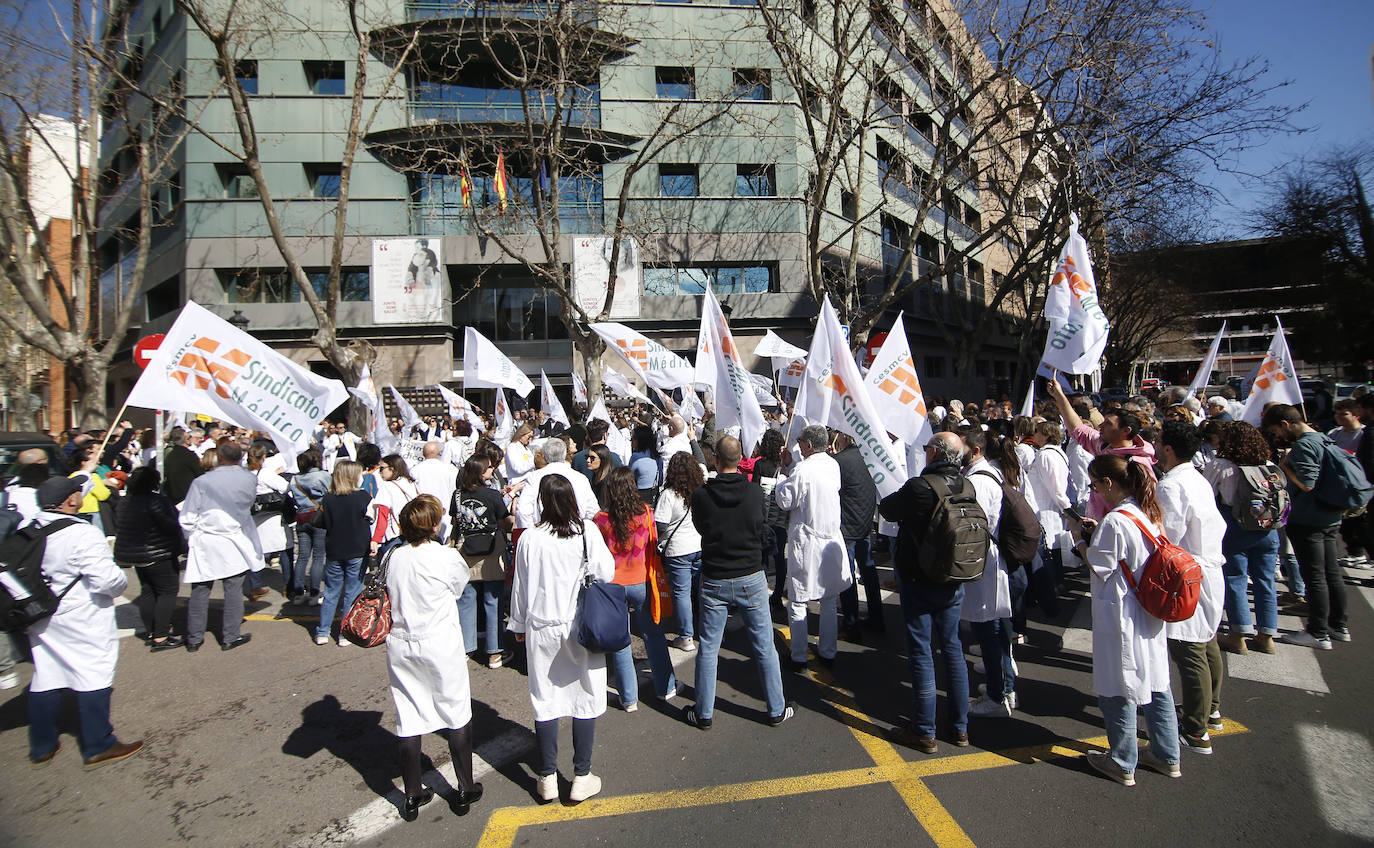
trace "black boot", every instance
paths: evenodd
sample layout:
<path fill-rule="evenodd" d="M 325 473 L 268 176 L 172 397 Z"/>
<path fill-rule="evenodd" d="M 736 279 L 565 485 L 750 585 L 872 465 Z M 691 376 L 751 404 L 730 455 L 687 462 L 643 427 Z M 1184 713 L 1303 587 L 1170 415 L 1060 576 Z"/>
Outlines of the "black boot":
<path fill-rule="evenodd" d="M 465 815 L 470 811 L 470 806 L 480 800 L 483 794 L 483 785 L 479 782 L 473 784 L 472 789 L 465 791 L 459 790 L 452 806 L 454 813 L 459 816 Z"/>
<path fill-rule="evenodd" d="M 430 803 L 433 799 L 433 790 L 425 789 L 418 795 L 406 795 L 401 813 L 402 818 L 408 822 L 413 822 L 418 818 L 419 808 L 424 805 Z"/>

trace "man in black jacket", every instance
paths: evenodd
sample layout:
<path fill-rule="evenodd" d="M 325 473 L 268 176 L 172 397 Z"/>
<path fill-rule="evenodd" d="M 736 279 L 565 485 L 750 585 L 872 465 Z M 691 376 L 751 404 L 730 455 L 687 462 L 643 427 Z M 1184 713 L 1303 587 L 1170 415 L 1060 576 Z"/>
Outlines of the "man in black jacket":
<path fill-rule="evenodd" d="M 794 714 L 794 707 L 785 701 L 768 603 L 768 588 L 762 565 L 764 502 L 762 489 L 737 470 L 743 454 L 739 440 L 726 435 L 715 444 L 714 459 L 718 474 L 692 493 L 691 518 L 702 539 L 702 583 L 700 592 L 701 618 L 695 680 L 697 703 L 684 711 L 685 721 L 703 730 L 711 728 L 714 706 L 718 656 L 727 617 L 733 609 L 745 619 L 767 705 L 769 725 L 779 725 Z"/>
<path fill-rule="evenodd" d="M 953 743 L 960 747 L 968 746 L 967 723 L 969 700 L 967 670 L 958 631 L 964 584 L 938 584 L 924 576 L 918 562 L 918 553 L 938 500 L 929 480 L 935 476 L 943 480 L 953 493 L 960 493 L 967 484 L 960 474 L 965 447 L 957 433 L 937 433 L 926 446 L 926 467 L 920 476 L 909 479 L 901 489 L 880 501 L 879 514 L 899 524 L 893 559 L 899 579 L 900 603 L 906 625 L 908 654 L 915 704 L 912 723 L 893 730 L 892 739 L 926 753 L 935 753 L 938 747 L 935 736 L 936 692 L 932 643 L 938 643 L 946 664 L 949 705 L 953 721 Z"/>
<path fill-rule="evenodd" d="M 193 480 L 202 473 L 201 458 L 186 446 L 187 431 L 179 427 L 173 429 L 169 437 L 169 446 L 166 452 L 164 480 L 164 492 L 174 504 L 179 504 L 184 500 Z"/>
<path fill-rule="evenodd" d="M 862 637 L 859 631 L 858 587 L 862 582 L 867 606 L 867 617 L 862 624 L 882 632 L 884 627 L 880 584 L 876 569 L 870 562 L 870 537 L 877 500 L 877 490 L 861 452 L 846 433 L 836 433 L 834 458 L 840 469 L 841 487 L 839 493 L 841 517 L 841 534 L 844 540 L 854 583 L 840 595 L 841 636 L 846 642 L 861 643 Z"/>

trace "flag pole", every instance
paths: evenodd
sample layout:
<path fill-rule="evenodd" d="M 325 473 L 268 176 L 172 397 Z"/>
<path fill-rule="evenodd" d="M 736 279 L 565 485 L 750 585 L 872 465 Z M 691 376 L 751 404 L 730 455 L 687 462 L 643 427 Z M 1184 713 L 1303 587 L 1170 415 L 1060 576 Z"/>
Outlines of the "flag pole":
<path fill-rule="evenodd" d="M 113 426 L 106 429 L 106 435 L 104 439 L 101 443 L 96 453 L 97 462 L 102 457 L 106 447 L 113 433 Z M 115 426 L 122 420 L 128 406 L 127 397 L 125 403 L 120 407 L 119 411 L 114 418 Z"/>

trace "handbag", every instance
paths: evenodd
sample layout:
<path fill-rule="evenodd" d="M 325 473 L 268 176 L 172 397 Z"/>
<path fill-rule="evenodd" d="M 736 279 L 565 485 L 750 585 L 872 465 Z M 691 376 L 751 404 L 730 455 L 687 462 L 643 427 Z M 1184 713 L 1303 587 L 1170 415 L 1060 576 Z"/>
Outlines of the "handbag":
<path fill-rule="evenodd" d="M 657 553 L 661 556 L 666 556 L 666 551 L 670 542 L 680 526 L 691 515 L 690 504 L 687 504 L 684 514 L 672 527 L 667 537 L 658 541 L 656 547 Z"/>
<path fill-rule="evenodd" d="M 286 505 L 286 496 L 283 492 L 269 491 L 255 496 L 251 509 L 249 514 L 256 515 L 266 512 L 284 513 Z M 254 474 L 260 479 L 260 471 Z"/>
<path fill-rule="evenodd" d="M 392 621 L 390 600 L 386 585 L 387 567 L 396 547 L 392 547 L 382 561 L 380 567 L 369 576 L 358 597 L 341 620 L 340 635 L 359 647 L 375 647 L 385 642 L 391 629 Z"/>
<path fill-rule="evenodd" d="M 618 584 L 599 581 L 586 572 L 588 557 L 584 524 L 583 539 L 582 577 L 577 601 L 576 630 L 579 643 L 590 652 L 603 653 L 614 653 L 630 645 L 631 641 L 629 625 L 628 605 L 624 587 Z"/>
<path fill-rule="evenodd" d="M 646 582 L 646 600 L 649 606 L 652 619 L 656 624 L 661 622 L 664 618 L 672 615 L 674 606 L 672 588 L 669 582 L 661 557 L 655 548 L 651 547 L 646 550 L 647 577 Z"/>

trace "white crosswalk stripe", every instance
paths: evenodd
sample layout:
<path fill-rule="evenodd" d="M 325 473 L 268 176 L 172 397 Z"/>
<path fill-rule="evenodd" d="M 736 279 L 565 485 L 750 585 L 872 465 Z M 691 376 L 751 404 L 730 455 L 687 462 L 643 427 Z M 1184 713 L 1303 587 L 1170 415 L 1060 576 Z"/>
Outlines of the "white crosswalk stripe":
<path fill-rule="evenodd" d="M 1323 818 L 1332 829 L 1360 840 L 1367 840 L 1374 831 L 1374 808 L 1369 799 L 1374 796 L 1374 778 L 1368 766 L 1374 760 L 1374 748 L 1368 739 L 1353 731 L 1323 726 L 1299 724 L 1297 732 L 1306 764 Z"/>

